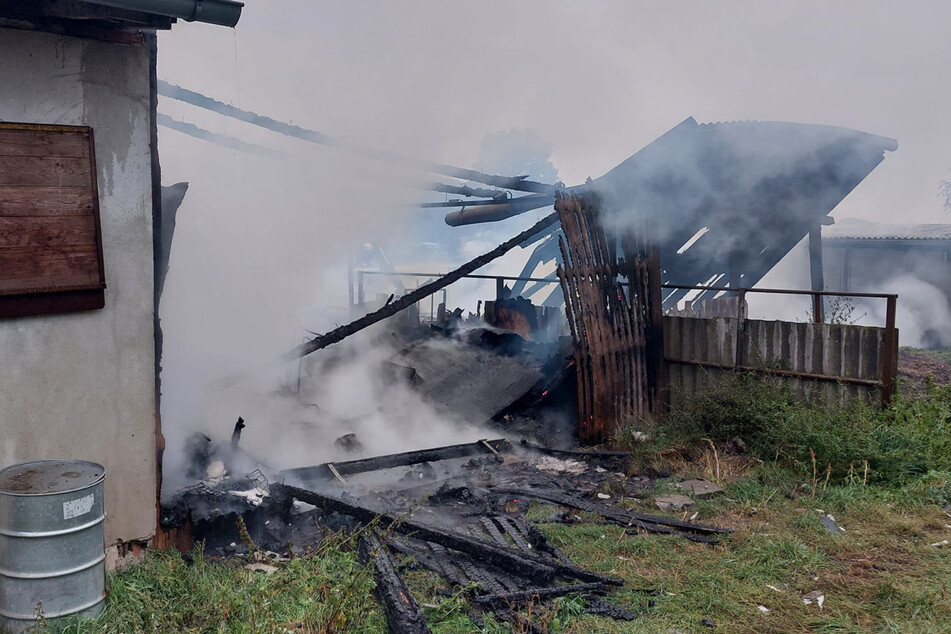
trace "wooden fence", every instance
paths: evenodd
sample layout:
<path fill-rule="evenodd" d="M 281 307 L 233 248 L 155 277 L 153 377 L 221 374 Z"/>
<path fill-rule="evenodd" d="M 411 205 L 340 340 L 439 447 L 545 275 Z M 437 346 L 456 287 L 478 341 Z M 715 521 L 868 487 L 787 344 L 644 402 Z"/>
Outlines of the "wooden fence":
<path fill-rule="evenodd" d="M 897 332 L 894 337 L 892 354 L 886 354 L 886 328 L 833 324 L 751 320 L 723 317 L 709 319 L 673 316 L 664 316 L 664 356 L 667 364 L 671 404 L 675 408 L 682 404 L 685 396 L 697 392 L 723 372 L 738 368 L 770 375 L 789 382 L 794 391 L 806 400 L 838 404 L 857 398 L 866 399 L 883 398 L 882 383 L 897 372 Z"/>

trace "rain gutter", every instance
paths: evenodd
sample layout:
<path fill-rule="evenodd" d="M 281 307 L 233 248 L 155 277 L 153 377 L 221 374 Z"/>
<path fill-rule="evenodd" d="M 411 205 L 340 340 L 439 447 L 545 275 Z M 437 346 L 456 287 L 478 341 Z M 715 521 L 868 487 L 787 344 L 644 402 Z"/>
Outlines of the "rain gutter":
<path fill-rule="evenodd" d="M 90 4 L 107 6 L 180 19 L 190 22 L 194 21 L 229 27 L 235 27 L 240 17 L 243 3 L 231 0 L 83 0 Z"/>

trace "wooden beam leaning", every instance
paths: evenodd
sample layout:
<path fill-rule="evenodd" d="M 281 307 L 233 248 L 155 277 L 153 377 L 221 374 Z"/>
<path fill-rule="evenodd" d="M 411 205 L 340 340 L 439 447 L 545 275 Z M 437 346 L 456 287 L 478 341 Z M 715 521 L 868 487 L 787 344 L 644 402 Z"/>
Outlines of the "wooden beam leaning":
<path fill-rule="evenodd" d="M 419 287 L 387 305 L 355 321 L 312 339 L 282 355 L 281 360 L 285 362 L 295 360 L 340 341 L 413 305 L 420 300 L 442 289 L 503 255 L 529 238 L 558 221 L 558 213 L 553 213 L 544 218 L 531 227 L 486 253 L 464 264 L 441 278 Z"/>
<path fill-rule="evenodd" d="M 377 522 L 383 531 L 387 529 L 470 555 L 481 561 L 487 562 L 507 570 L 517 570 L 521 575 L 539 582 L 548 583 L 559 577 L 582 581 L 603 583 L 606 577 L 558 562 L 546 560 L 537 555 L 499 546 L 455 532 L 436 528 L 355 505 L 342 500 L 304 489 L 281 484 L 272 484 L 269 492 L 277 499 L 296 499 L 326 510 L 350 516 L 363 523 Z M 619 585 L 624 583 L 620 580 L 612 580 Z"/>
<path fill-rule="evenodd" d="M 492 440 L 480 440 L 475 442 L 385 455 L 342 462 L 327 463 L 320 465 L 290 469 L 280 472 L 280 477 L 305 481 L 327 479 L 384 469 L 470 456 L 491 454 L 498 455 L 496 451 L 510 448 L 509 443 L 502 438 Z"/>
<path fill-rule="evenodd" d="M 498 258 L 541 231 L 558 222 L 558 213 L 551 213 L 529 228 L 491 250 L 462 265 L 439 279 L 423 285 L 373 312 L 324 334 L 315 337 L 278 357 L 277 362 L 281 364 L 296 360 L 340 341 L 408 308 L 417 302 L 437 292 Z M 221 387 L 228 387 L 248 378 L 254 374 L 247 372 L 224 377 L 220 382 Z"/>

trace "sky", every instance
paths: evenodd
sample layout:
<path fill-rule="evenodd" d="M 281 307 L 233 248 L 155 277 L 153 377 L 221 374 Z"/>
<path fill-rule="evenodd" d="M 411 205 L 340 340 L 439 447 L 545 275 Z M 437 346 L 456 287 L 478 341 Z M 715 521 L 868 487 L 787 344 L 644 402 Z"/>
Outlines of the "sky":
<path fill-rule="evenodd" d="M 872 0 L 670 1 L 399 1 L 248 0 L 236 29 L 182 22 L 159 36 L 158 77 L 242 108 L 341 138 L 420 158 L 467 167 L 478 165 L 485 138 L 513 129 L 552 148 L 549 159 L 563 182 L 570 186 L 601 175 L 691 115 L 698 121 L 777 120 L 841 126 L 897 139 L 899 146 L 835 209 L 833 216 L 902 223 L 951 221 L 937 193 L 940 181 L 951 176 L 951 36 L 951 1 L 921 0 L 912 4 Z M 162 97 L 158 109 L 169 117 L 285 153 L 283 160 L 250 155 L 159 128 L 159 146 L 164 184 L 192 183 L 179 214 L 161 312 L 165 334 L 163 422 L 189 429 L 198 423 L 209 380 L 262 366 L 306 335 L 348 321 L 346 275 L 341 266 L 351 245 L 407 235 L 419 216 L 410 209 L 422 192 L 405 186 L 407 171 L 352 159 L 335 150 L 296 141 Z M 514 235 L 537 215 L 498 224 L 501 235 Z M 793 286 L 808 283 L 804 267 L 795 265 L 784 279 Z M 473 256 L 500 240 L 473 239 L 464 255 Z M 449 292 L 487 298 L 495 292 L 490 287 Z M 485 272 L 520 269 L 515 252 L 516 261 L 500 261 Z M 432 223 L 442 226 L 444 210 L 433 210 Z"/>
<path fill-rule="evenodd" d="M 486 134 L 513 127 L 533 130 L 552 146 L 552 160 L 565 184 L 575 184 L 600 175 L 690 115 L 702 122 L 741 120 L 782 120 L 843 126 L 899 139 L 899 147 L 833 214 L 897 222 L 951 222 L 937 194 L 938 183 L 951 171 L 951 119 L 946 115 L 951 72 L 951 2 L 923 1 L 909 6 L 883 1 L 655 2 L 347 2 L 248 0 L 236 30 L 181 22 L 160 37 L 159 77 L 242 107 L 333 135 L 404 153 L 469 167 L 477 161 L 479 144 Z M 173 168 L 181 153 L 196 153 L 178 132 L 161 131 L 163 165 L 170 178 L 195 180 L 198 174 Z M 181 112 L 183 117 L 247 139 L 257 136 L 237 125 Z M 221 150 L 208 146 L 200 151 L 221 160 Z M 162 107 L 174 116 L 182 109 Z"/>

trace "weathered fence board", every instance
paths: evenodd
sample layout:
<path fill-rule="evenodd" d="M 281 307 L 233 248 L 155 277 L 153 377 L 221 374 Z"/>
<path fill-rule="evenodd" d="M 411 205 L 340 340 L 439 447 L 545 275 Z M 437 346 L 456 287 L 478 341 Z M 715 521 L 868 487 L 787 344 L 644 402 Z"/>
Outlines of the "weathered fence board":
<path fill-rule="evenodd" d="M 686 398 L 702 389 L 711 380 L 737 367 L 745 370 L 761 372 L 788 383 L 799 396 L 806 400 L 828 403 L 842 403 L 855 399 L 871 400 L 880 397 L 886 359 L 897 363 L 897 341 L 892 355 L 885 355 L 885 328 L 836 324 L 746 320 L 740 325 L 737 318 L 717 317 L 708 319 L 676 316 L 664 316 L 664 357 L 668 365 L 671 405 L 681 406 Z M 742 336 L 738 338 L 738 325 L 742 326 Z"/>

